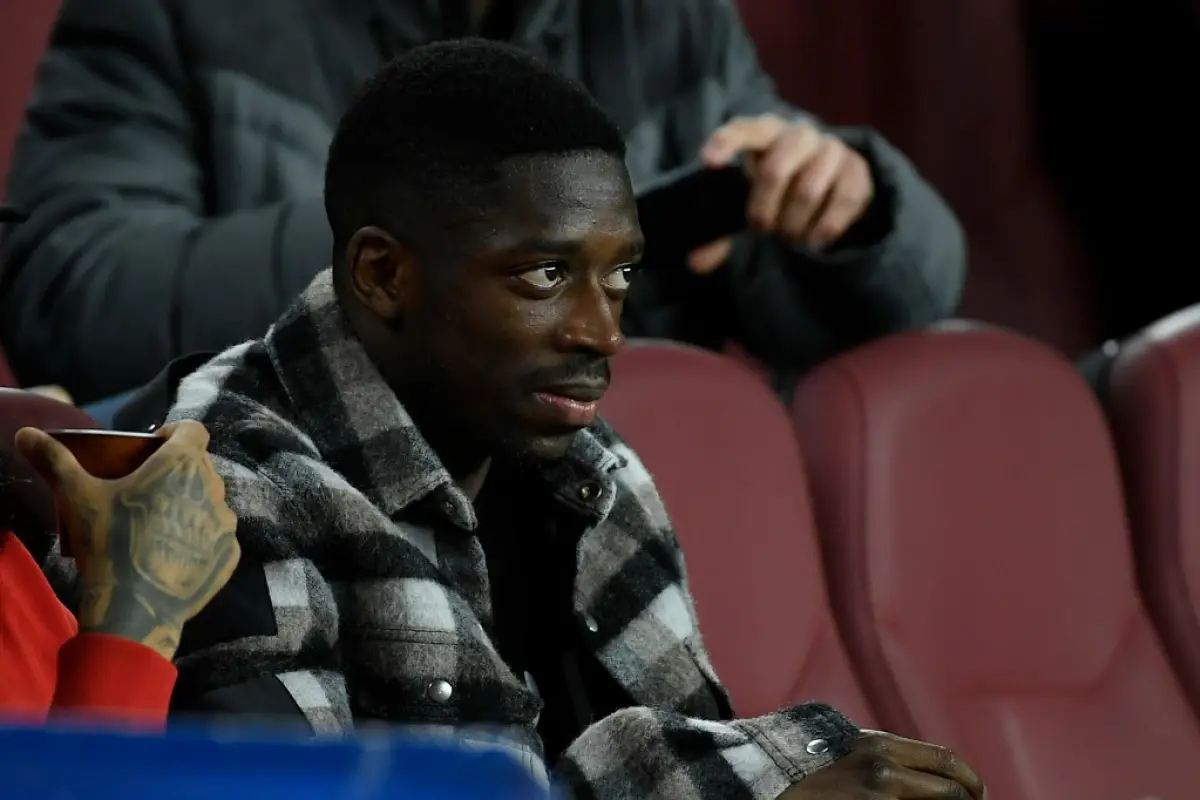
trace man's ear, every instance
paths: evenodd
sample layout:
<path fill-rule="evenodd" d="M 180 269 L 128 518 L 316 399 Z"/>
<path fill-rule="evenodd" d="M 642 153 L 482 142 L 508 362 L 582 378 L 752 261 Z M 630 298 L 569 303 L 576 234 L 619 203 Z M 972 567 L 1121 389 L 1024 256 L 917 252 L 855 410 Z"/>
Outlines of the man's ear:
<path fill-rule="evenodd" d="M 360 229 L 351 236 L 344 253 L 345 263 L 349 271 L 350 285 L 359 301 L 381 319 L 391 321 L 400 317 L 409 307 L 415 297 L 417 264 L 415 253 L 382 228 L 369 226 Z"/>

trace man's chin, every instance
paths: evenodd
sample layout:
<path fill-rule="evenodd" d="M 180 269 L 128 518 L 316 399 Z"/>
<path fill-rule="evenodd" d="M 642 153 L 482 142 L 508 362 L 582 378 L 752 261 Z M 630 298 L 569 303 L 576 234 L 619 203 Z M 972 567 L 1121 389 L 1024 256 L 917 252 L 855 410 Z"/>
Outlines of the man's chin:
<path fill-rule="evenodd" d="M 581 432 L 578 428 L 558 434 L 526 437 L 519 441 L 511 443 L 506 454 L 508 458 L 521 464 L 534 465 L 551 463 L 562 460 L 568 453 L 575 437 Z"/>

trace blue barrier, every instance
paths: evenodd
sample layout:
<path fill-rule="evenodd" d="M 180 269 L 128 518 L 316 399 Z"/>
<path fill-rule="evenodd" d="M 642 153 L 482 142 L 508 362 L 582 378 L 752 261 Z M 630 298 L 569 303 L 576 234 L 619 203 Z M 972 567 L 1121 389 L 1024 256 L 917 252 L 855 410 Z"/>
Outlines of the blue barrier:
<path fill-rule="evenodd" d="M 160 800 L 238 800 L 242 798 L 294 800 L 397 800 L 401 798 L 448 798 L 543 800 L 550 795 L 520 763 L 504 754 L 445 744 L 368 734 L 357 740 L 319 741 L 209 728 L 174 730 L 163 736 L 70 728 L 25 729 L 0 727 L 0 796 L 7 800 L 130 800 L 143 797 Z"/>

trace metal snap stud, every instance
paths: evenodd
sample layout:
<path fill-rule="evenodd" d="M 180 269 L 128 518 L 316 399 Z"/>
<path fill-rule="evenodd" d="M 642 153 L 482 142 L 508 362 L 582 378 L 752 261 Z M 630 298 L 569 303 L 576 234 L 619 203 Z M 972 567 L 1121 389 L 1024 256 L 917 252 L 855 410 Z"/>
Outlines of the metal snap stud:
<path fill-rule="evenodd" d="M 817 738 L 810 741 L 805 748 L 807 753 L 815 756 L 825 754 L 830 748 L 829 742 L 825 739 L 821 738 Z"/>
<path fill-rule="evenodd" d="M 450 682 L 443 679 L 439 679 L 431 682 L 426 689 L 426 694 L 429 699 L 436 703 L 446 703 L 452 698 L 454 690 Z"/>

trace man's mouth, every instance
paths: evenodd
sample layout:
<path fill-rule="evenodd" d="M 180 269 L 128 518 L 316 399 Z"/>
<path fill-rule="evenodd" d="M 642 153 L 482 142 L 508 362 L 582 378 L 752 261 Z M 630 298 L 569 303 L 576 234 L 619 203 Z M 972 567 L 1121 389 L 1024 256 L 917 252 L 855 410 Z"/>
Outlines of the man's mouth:
<path fill-rule="evenodd" d="M 533 394 L 540 406 L 563 424 L 573 427 L 587 427 L 593 423 L 597 415 L 597 403 L 607 390 L 607 382 L 581 382 L 544 387 Z"/>

